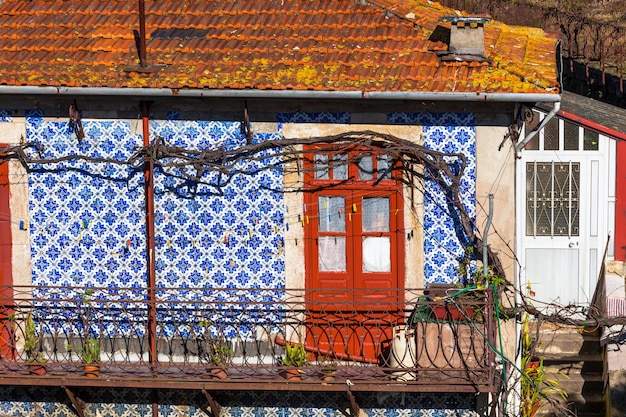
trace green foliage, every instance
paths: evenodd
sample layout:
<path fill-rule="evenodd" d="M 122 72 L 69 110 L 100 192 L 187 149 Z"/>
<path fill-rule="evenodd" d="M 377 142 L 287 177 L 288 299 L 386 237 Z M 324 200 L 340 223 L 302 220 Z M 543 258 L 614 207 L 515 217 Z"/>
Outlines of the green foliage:
<path fill-rule="evenodd" d="M 544 366 L 543 357 L 537 357 L 535 352 L 536 342 L 530 333 L 529 324 L 530 317 L 527 313 L 522 320 L 521 337 L 522 352 L 521 361 L 521 369 L 522 373 L 521 386 L 521 402 L 520 407 L 521 417 L 533 417 L 541 407 L 548 401 L 548 397 L 552 395 L 557 395 L 566 400 L 567 396 L 566 391 L 562 388 L 558 379 L 550 377 Z"/>
<path fill-rule="evenodd" d="M 332 374 L 336 372 L 337 364 L 333 359 L 332 357 L 323 356 L 318 359 L 318 364 L 321 368 L 321 372 L 324 374 Z"/>
<path fill-rule="evenodd" d="M 471 271 L 472 269 L 471 265 L 475 260 L 475 248 L 471 246 L 465 248 L 465 253 L 463 258 L 459 263 L 458 271 L 461 278 L 470 282 L 474 281 L 479 289 L 483 289 L 488 286 L 492 285 L 497 288 L 506 283 L 506 280 L 495 273 L 492 268 L 488 266 L 487 275 L 484 275 L 484 271 L 483 268 L 477 269 L 472 275 Z"/>
<path fill-rule="evenodd" d="M 32 315 L 29 313 L 24 322 L 24 352 L 26 353 L 28 362 L 37 363 L 44 363 L 48 360 L 43 357 L 43 353 L 41 351 L 42 340 L 38 334 L 36 324 Z"/>
<path fill-rule="evenodd" d="M 219 366 L 224 366 L 228 364 L 234 352 L 223 336 L 214 337 L 211 333 L 210 327 L 212 323 L 211 320 L 203 319 L 198 324 L 204 328 L 204 346 L 201 350 L 204 354 L 205 359 L 211 364 Z"/>
<path fill-rule="evenodd" d="M 221 338 L 213 339 L 213 342 L 209 345 L 208 358 L 210 363 L 214 365 L 222 366 L 228 364 L 228 363 L 234 352 L 233 351 L 225 340 Z"/>
<path fill-rule="evenodd" d="M 283 365 L 293 367 L 299 367 L 304 366 L 307 362 L 307 353 L 303 345 L 299 344 L 295 344 L 285 343 L 285 355 L 282 360 Z"/>
<path fill-rule="evenodd" d="M 89 336 L 85 339 L 83 347 L 80 353 L 81 360 L 85 364 L 96 364 L 100 362 L 100 343 L 99 339 Z"/>

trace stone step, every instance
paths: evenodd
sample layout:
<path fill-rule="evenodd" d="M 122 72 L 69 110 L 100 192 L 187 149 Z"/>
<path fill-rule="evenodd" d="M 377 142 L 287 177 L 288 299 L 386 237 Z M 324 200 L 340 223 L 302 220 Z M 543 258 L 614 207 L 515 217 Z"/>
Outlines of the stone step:
<path fill-rule="evenodd" d="M 573 412 L 578 416 L 597 413 L 598 414 L 604 414 L 605 405 L 604 398 L 600 390 L 598 393 L 578 394 L 569 394 L 566 400 L 556 396 L 551 397 L 563 407 Z M 555 414 L 555 410 L 549 405 L 545 403 L 540 409 L 538 414 L 545 415 Z M 559 414 L 557 409 L 556 414 Z"/>
<path fill-rule="evenodd" d="M 552 325 L 542 324 L 536 351 L 538 355 L 543 355 L 543 363 L 549 378 L 558 380 L 560 385 L 568 394 L 567 401 L 557 396 L 552 397 L 578 417 L 604 417 L 606 408 L 603 394 L 604 384 L 603 374 L 604 370 L 604 356 L 597 332 L 587 331 L 579 327 Z M 556 417 L 562 414 L 548 406 L 544 406 L 537 415 L 543 417 Z"/>
<path fill-rule="evenodd" d="M 570 395 L 577 394 L 588 394 L 586 393 L 594 394 L 599 392 L 601 393 L 604 388 L 604 382 L 601 375 L 592 379 L 588 378 L 576 377 L 572 377 L 568 378 L 559 374 L 549 374 L 547 378 L 558 381 L 559 385 Z"/>
<path fill-rule="evenodd" d="M 604 409 L 605 404 L 604 400 L 604 396 L 601 390 L 593 393 L 577 394 L 572 393 L 568 395 L 567 401 L 570 409 L 578 411 L 587 412 L 591 411 L 592 412 L 596 411 L 601 408 Z"/>
<path fill-rule="evenodd" d="M 540 335 L 537 349 L 538 353 L 542 353 L 547 356 L 552 356 L 561 355 L 571 357 L 578 355 L 584 355 L 590 357 L 602 354 L 602 348 L 597 337 L 575 333 L 560 333 L 542 332 Z"/>
<path fill-rule="evenodd" d="M 544 366 L 547 372 L 563 374 L 571 378 L 578 377 L 593 379 L 602 379 L 604 369 L 604 365 L 603 361 L 596 360 L 592 361 L 577 360 L 573 361 L 553 360 L 549 358 L 544 359 Z"/>

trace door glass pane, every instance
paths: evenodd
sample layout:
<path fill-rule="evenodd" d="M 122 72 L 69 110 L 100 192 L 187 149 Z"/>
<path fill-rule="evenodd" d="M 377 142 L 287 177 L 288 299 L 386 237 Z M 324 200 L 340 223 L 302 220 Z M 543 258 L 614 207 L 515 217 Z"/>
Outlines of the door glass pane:
<path fill-rule="evenodd" d="M 389 198 L 363 198 L 362 208 L 363 212 L 362 227 L 363 232 L 389 232 Z"/>
<path fill-rule="evenodd" d="M 358 166 L 358 173 L 359 179 L 364 180 L 369 180 L 373 179 L 373 159 L 371 155 L 367 156 L 363 156 L 359 159 Z"/>
<path fill-rule="evenodd" d="M 329 179 L 328 158 L 328 154 L 315 154 L 315 179 Z"/>
<path fill-rule="evenodd" d="M 579 195 L 578 191 L 579 183 L 579 164 L 574 164 L 563 163 L 559 164 L 555 164 L 554 173 L 554 180 L 555 208 L 553 216 L 554 220 L 554 235 L 559 236 L 578 236 L 579 232 L 578 220 L 579 202 Z"/>
<path fill-rule="evenodd" d="M 525 124 L 525 134 L 527 135 L 539 124 L 540 120 L 540 114 L 535 111 L 531 111 L 526 119 Z M 539 135 L 535 135 L 527 145 L 526 145 L 525 149 L 530 150 L 539 150 Z"/>
<path fill-rule="evenodd" d="M 564 121 L 564 150 L 579 150 L 579 130 L 578 126 L 568 121 Z"/>
<path fill-rule="evenodd" d="M 335 272 L 339 272 L 346 271 L 346 241 L 344 236 L 320 236 L 318 239 L 318 271 Z"/>
<path fill-rule="evenodd" d="M 526 173 L 527 177 L 526 214 L 526 235 L 531 236 L 577 236 L 579 232 L 579 197 L 580 167 L 578 163 L 536 163 L 532 162 L 527 164 Z"/>
<path fill-rule="evenodd" d="M 362 242 L 363 272 L 390 272 L 391 268 L 390 255 L 390 239 L 388 236 L 380 237 L 369 237 L 364 237 Z"/>
<path fill-rule="evenodd" d="M 599 148 L 599 134 L 596 132 L 590 130 L 584 129 L 584 150 L 598 150 Z"/>
<path fill-rule="evenodd" d="M 348 154 L 337 154 L 333 156 L 333 180 L 344 180 L 348 179 Z"/>
<path fill-rule="evenodd" d="M 320 232 L 345 232 L 345 215 L 344 213 L 345 201 L 344 197 L 318 196 L 319 214 L 318 227 Z"/>
<path fill-rule="evenodd" d="M 559 150 L 559 122 L 557 118 L 552 118 L 546 125 L 544 128 L 544 150 Z"/>
<path fill-rule="evenodd" d="M 390 168 L 391 164 L 391 159 L 389 155 L 384 154 L 378 156 L 377 165 L 377 170 L 379 174 L 383 179 L 387 179 L 391 178 L 391 172 L 385 172 Z"/>

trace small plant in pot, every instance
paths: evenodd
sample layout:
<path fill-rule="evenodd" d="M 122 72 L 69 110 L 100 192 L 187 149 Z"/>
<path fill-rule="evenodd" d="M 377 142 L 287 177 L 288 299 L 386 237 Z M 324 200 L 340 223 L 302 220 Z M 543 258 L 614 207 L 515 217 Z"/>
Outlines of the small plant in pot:
<path fill-rule="evenodd" d="M 320 367 L 320 371 L 323 382 L 330 382 L 334 381 L 337 369 L 337 363 L 331 358 L 333 357 L 323 356 L 318 359 L 318 363 Z"/>
<path fill-rule="evenodd" d="M 231 357 L 233 356 L 234 352 L 227 341 L 223 336 L 214 336 L 212 335 L 209 327 L 211 322 L 207 320 L 203 320 L 199 324 L 205 328 L 204 337 L 204 349 L 203 349 L 205 358 L 212 367 L 210 369 L 211 374 L 214 378 L 221 379 L 227 379 L 227 367 L 229 366 Z"/>
<path fill-rule="evenodd" d="M 285 345 L 285 354 L 282 360 L 282 364 L 286 367 L 285 374 L 286 379 L 291 380 L 301 380 L 301 371 L 299 368 L 307 364 L 307 353 L 304 346 L 300 344 L 290 344 L 288 341 Z"/>
<path fill-rule="evenodd" d="M 42 352 L 42 337 L 38 334 L 36 324 L 32 315 L 29 313 L 24 322 L 24 349 L 27 359 L 29 372 L 32 374 L 42 375 L 46 373 L 46 369 L 45 364 L 47 361 Z"/>
<path fill-rule="evenodd" d="M 209 349 L 208 355 L 210 364 L 212 364 L 211 374 L 216 378 L 221 379 L 227 379 L 227 371 L 226 371 L 233 353 L 233 351 L 224 338 L 217 338 L 212 340 Z"/>
<path fill-rule="evenodd" d="M 80 355 L 81 361 L 83 362 L 85 375 L 93 378 L 98 377 L 100 372 L 100 340 L 90 335 L 85 338 Z"/>

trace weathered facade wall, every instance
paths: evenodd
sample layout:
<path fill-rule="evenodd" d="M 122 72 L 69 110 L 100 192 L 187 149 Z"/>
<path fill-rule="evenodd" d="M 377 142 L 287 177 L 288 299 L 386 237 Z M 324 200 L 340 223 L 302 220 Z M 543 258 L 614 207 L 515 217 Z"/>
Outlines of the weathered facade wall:
<path fill-rule="evenodd" d="M 224 178 L 205 172 L 200 183 L 194 183 L 175 172 L 155 171 L 155 207 L 157 284 L 165 286 L 214 287 L 303 288 L 304 280 L 303 245 L 294 244 L 304 233 L 297 220 L 302 206 L 300 193 L 282 193 L 302 179 L 291 174 L 284 176 L 277 170 L 262 170 L 253 175 L 234 175 L 224 187 L 215 185 Z M 146 286 L 144 190 L 142 170 L 114 164 L 94 164 L 79 161 L 40 167 L 27 175 L 19 163 L 10 163 L 14 284 L 101 286 Z M 505 132 L 502 121 L 494 119 L 494 126 L 477 126 L 475 115 L 469 112 L 385 112 L 378 110 L 370 112 L 269 112 L 252 124 L 255 141 L 334 134 L 342 131 L 370 129 L 402 137 L 442 152 L 463 152 L 469 161 L 462 186 L 463 205 L 483 225 L 485 212 L 477 210 L 477 200 L 487 208 L 485 196 L 497 180 L 495 229 L 500 235 L 513 237 L 513 162 L 504 152 L 494 153 Z M 125 161 L 142 143 L 140 119 L 127 117 L 133 112 L 118 112 L 102 108 L 83 111 L 83 125 L 87 136 L 80 144 L 70 131 L 67 117 L 57 110 L 4 111 L 0 129 L 4 142 L 18 143 L 22 138 L 44 146 L 44 157 L 57 157 L 74 153 Z M 411 200 L 405 192 L 405 226 L 416 231 L 414 238 L 405 240 L 405 287 L 419 287 L 432 282 L 459 282 L 458 266 L 465 253 L 451 216 L 443 209 L 447 201 L 435 184 L 427 180 Z M 203 111 L 199 108 L 182 106 L 175 111 L 154 113 L 150 121 L 151 140 L 160 136 L 167 144 L 199 150 L 217 147 L 235 148 L 246 143 L 240 122 L 227 111 Z M 295 392 L 277 407 L 271 398 L 282 394 L 255 392 L 246 394 L 230 394 L 223 410 L 223 416 L 290 415 L 340 416 L 343 399 L 330 399 L 328 404 Z M 382 394 L 365 402 L 361 415 L 392 416 L 400 409 L 411 415 L 445 415 L 451 410 L 468 415 L 477 408 L 473 396 L 449 394 L 396 395 Z M 68 408 L 55 401 L 65 401 L 53 388 L 42 395 L 6 388 L 0 390 L 0 408 L 6 413 L 59 416 L 72 415 Z M 111 396 L 87 407 L 101 416 L 145 415 L 152 400 L 145 398 L 137 404 L 124 398 L 146 396 L 140 391 L 111 392 Z M 175 399 L 165 392 L 161 398 L 164 415 L 205 415 L 206 405 L 191 393 L 182 393 Z M 489 243 L 509 253 L 506 243 L 494 238 Z M 22 220 L 27 230 L 18 228 Z M 253 169 L 243 164 L 240 169 Z M 47 402 L 34 402 L 43 397 Z"/>

